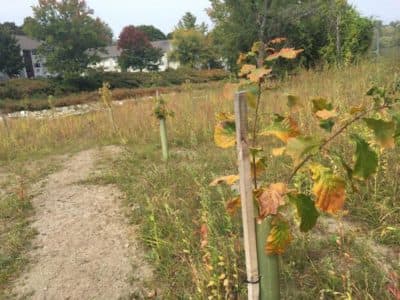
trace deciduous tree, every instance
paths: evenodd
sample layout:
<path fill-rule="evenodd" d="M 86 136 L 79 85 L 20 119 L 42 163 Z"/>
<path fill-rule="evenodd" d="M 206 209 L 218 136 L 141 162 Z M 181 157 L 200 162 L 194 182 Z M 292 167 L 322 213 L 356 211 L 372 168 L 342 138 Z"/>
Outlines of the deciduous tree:
<path fill-rule="evenodd" d="M 75 76 L 79 75 L 83 72 L 91 65 L 100 60 L 98 53 L 104 49 L 104 47 L 111 43 L 112 33 L 108 25 L 98 18 L 93 17 L 94 11 L 88 7 L 85 0 L 39 0 L 39 4 L 33 7 L 33 18 L 27 18 L 24 25 L 24 31 L 32 37 L 42 41 L 42 45 L 39 49 L 39 53 L 46 58 L 46 65 L 49 70 L 64 76 Z"/>
<path fill-rule="evenodd" d="M 119 58 L 119 64 L 123 70 L 128 70 L 126 69 L 132 68 L 133 70 L 138 69 L 141 71 L 144 69 L 153 70 L 157 70 L 161 58 L 163 54 L 161 49 L 156 48 L 152 46 L 146 34 L 138 29 L 131 25 L 124 28 L 121 33 L 118 40 L 118 48 L 122 50 L 121 56 Z"/>
<path fill-rule="evenodd" d="M 137 29 L 145 33 L 150 41 L 164 40 L 167 39 L 166 35 L 159 29 L 152 25 L 139 25 L 141 26 L 136 26 L 136 30 Z"/>
<path fill-rule="evenodd" d="M 6 74 L 11 77 L 18 75 L 23 67 L 23 63 L 22 59 L 20 46 L 18 45 L 16 40 L 9 31 L 3 28 L 0 28 L 0 71 Z"/>

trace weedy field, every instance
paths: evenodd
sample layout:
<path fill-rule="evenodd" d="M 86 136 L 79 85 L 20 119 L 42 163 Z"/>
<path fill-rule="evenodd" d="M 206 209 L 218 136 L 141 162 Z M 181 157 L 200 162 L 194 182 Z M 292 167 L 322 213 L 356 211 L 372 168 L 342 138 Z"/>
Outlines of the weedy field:
<path fill-rule="evenodd" d="M 225 203 L 235 194 L 227 187 L 209 187 L 210 182 L 219 175 L 236 174 L 235 150 L 220 151 L 214 144 L 213 139 L 216 112 L 233 110 L 233 101 L 225 96 L 233 92 L 222 83 L 209 89 L 197 89 L 195 85 L 186 84 L 183 92 L 162 95 L 174 116 L 167 119 L 170 159 L 165 163 L 161 157 L 158 121 L 153 114 L 155 100 L 130 101 L 112 108 L 114 126 L 107 109 L 83 115 L 39 120 L 25 118 L 8 120 L 0 126 L 0 159 L 5 171 L 38 159 L 42 162 L 56 154 L 70 153 L 105 145 L 120 145 L 124 150 L 112 167 L 92 176 L 88 182 L 99 185 L 116 184 L 125 193 L 124 212 L 130 223 L 139 225 L 141 240 L 145 246 L 148 260 L 155 267 L 154 282 L 149 283 L 163 299 L 244 299 L 246 291 L 240 214 L 230 214 Z M 380 152 L 379 170 L 364 188 L 352 189 L 349 183 L 345 212 L 337 217 L 321 216 L 315 229 L 307 234 L 293 232 L 296 238 L 281 260 L 282 299 L 399 299 L 400 247 L 400 167 L 398 163 L 399 151 Z M 391 84 L 400 71 L 397 59 L 361 63 L 342 69 L 329 69 L 317 71 L 304 71 L 281 82 L 272 82 L 263 97 L 261 110 L 262 124 L 269 122 L 273 112 L 285 111 L 287 93 L 299 96 L 305 107 L 309 106 L 311 98 L 318 96 L 330 99 L 339 110 L 364 103 L 367 98 L 366 93 L 372 84 L 385 86 Z M 21 271 L 33 234 L 26 219 L 33 213 L 28 197 L 22 196 L 18 188 L 1 195 L 0 230 L 0 286 L 7 286 Z M 271 182 L 279 180 L 290 172 L 284 159 L 273 163 L 272 154 L 264 178 Z M 311 114 L 302 114 L 297 121 L 310 133 L 319 130 L 313 123 Z M 349 146 L 341 146 L 340 139 L 335 142 L 344 156 L 351 160 Z M 352 131 L 368 136 L 369 132 L 363 132 L 355 125 L 341 138 L 345 140 Z M 301 174 L 296 177 L 295 184 L 307 184 Z M 23 174 L 17 177 L 29 182 L 29 176 Z M 4 179 L 4 186 L 10 183 Z"/>

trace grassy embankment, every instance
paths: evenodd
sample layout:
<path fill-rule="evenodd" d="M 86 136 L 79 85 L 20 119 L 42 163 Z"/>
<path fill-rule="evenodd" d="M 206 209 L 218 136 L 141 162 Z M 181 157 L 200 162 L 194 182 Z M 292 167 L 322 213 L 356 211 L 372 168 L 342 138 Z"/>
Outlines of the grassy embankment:
<path fill-rule="evenodd" d="M 166 96 L 168 107 L 175 112 L 175 117 L 168 120 L 168 132 L 172 156 L 168 163 L 162 163 L 159 142 L 158 124 L 152 113 L 154 101 L 131 102 L 113 109 L 119 133 L 115 135 L 106 112 L 96 112 L 82 116 L 67 117 L 51 120 L 38 120 L 22 119 L 9 121 L 9 135 L 1 128 L 0 155 L 0 159 L 8 164 L 34 157 L 42 157 L 52 153 L 74 151 L 98 145 L 123 143 L 128 151 L 109 172 L 91 181 L 98 184 L 117 183 L 126 194 L 127 217 L 141 228 L 141 236 L 148 250 L 148 256 L 156 268 L 157 286 L 163 286 L 163 296 L 167 299 L 188 298 L 203 299 L 211 295 L 217 300 L 227 295 L 243 297 L 245 292 L 243 256 L 239 215 L 231 217 L 225 212 L 225 203 L 233 194 L 228 188 L 210 188 L 209 183 L 215 176 L 236 173 L 235 150 L 222 151 L 213 145 L 214 114 L 219 111 L 232 111 L 232 101 L 224 100 L 221 88 L 215 88 L 199 91 L 189 89 L 183 92 Z M 391 299 L 387 288 L 392 272 L 400 272 L 398 252 L 400 247 L 399 177 L 400 166 L 396 163 L 400 150 L 393 150 L 381 154 L 380 170 L 368 184 L 357 192 L 349 191 L 346 208 L 350 213 L 339 220 L 323 215 L 314 231 L 308 234 L 294 233 L 295 239 L 287 253 L 282 256 L 282 299 L 348 299 L 349 294 L 355 299 Z M 343 70 L 327 70 L 323 72 L 306 71 L 265 93 L 262 110 L 263 122 L 267 123 L 272 112 L 283 112 L 286 104 L 285 91 L 300 96 L 307 108 L 311 97 L 320 96 L 330 98 L 340 110 L 368 101 L 365 94 L 372 83 L 385 84 L 391 81 L 395 72 L 400 73 L 400 67 L 392 62 L 383 62 L 378 64 L 366 63 Z M 264 178 L 269 182 L 281 179 L 290 172 L 285 159 L 271 162 Z M 296 116 L 303 129 L 309 133 L 318 130 L 309 112 Z M 350 162 L 350 151 L 347 134 L 336 145 Z M 207 237 L 201 227 L 205 223 L 208 229 Z M 355 125 L 349 132 L 360 131 Z M 360 132 L 367 137 L 369 132 Z"/>

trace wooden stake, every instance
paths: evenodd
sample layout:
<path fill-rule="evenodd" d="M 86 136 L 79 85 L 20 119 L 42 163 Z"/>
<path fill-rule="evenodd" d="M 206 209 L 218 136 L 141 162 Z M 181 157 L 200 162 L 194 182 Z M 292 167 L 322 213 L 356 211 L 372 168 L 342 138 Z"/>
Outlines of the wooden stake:
<path fill-rule="evenodd" d="M 245 92 L 240 92 L 235 94 L 235 101 L 234 101 L 236 128 L 237 147 L 240 181 L 240 189 L 242 209 L 242 216 L 244 235 L 244 242 L 247 280 L 248 286 L 248 300 L 259 300 L 259 278 L 257 254 L 254 209 L 251 174 L 249 147 L 247 129 L 247 104 Z"/>

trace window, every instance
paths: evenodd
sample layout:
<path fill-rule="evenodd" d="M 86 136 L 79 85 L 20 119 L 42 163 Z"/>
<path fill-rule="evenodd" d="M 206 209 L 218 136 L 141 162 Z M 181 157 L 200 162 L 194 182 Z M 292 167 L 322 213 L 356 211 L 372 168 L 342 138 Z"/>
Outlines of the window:
<path fill-rule="evenodd" d="M 41 63 L 40 62 L 36 62 L 34 65 L 35 68 L 41 68 Z"/>

